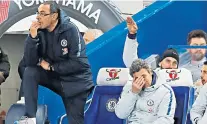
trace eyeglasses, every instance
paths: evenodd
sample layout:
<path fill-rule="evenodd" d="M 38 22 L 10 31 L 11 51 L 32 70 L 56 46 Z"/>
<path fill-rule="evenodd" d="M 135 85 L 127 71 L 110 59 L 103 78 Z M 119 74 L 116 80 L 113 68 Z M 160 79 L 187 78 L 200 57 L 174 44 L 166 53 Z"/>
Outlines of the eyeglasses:
<path fill-rule="evenodd" d="M 37 11 L 36 14 L 38 16 L 44 17 L 50 15 L 51 13 L 50 14 L 40 13 Z"/>

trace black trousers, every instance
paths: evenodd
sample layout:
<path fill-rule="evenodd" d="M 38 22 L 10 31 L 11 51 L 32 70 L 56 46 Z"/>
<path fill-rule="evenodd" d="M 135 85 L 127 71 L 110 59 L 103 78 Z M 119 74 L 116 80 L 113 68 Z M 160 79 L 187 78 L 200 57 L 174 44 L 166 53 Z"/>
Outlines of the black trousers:
<path fill-rule="evenodd" d="M 25 98 L 26 116 L 32 118 L 36 116 L 37 106 L 38 89 L 38 85 L 41 85 L 50 89 L 61 96 L 66 110 L 68 120 L 70 124 L 84 124 L 84 107 L 88 96 L 90 91 L 83 91 L 83 92 L 71 97 L 67 97 L 65 93 L 63 92 L 63 88 L 61 84 L 61 81 L 56 78 L 54 74 L 51 72 L 46 71 L 40 67 L 26 67 L 25 71 L 24 72 L 23 79 L 22 81 L 24 94 Z M 67 89 L 70 90 L 70 88 Z"/>
<path fill-rule="evenodd" d="M 18 70 L 19 76 L 22 81 L 23 77 L 23 76 L 26 66 L 24 62 L 24 59 L 22 59 L 19 64 L 18 66 Z M 23 86 L 21 81 L 20 87 L 19 96 L 19 101 L 20 99 L 20 98 L 24 96 L 23 90 Z"/>

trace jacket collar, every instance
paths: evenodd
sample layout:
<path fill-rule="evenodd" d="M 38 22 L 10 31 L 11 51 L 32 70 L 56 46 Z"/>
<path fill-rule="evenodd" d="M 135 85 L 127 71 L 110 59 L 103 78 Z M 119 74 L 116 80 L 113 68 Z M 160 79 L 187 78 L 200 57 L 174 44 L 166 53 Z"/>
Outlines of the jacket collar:
<path fill-rule="evenodd" d="M 156 73 L 153 71 L 152 80 L 151 86 L 143 89 L 144 93 L 146 90 L 146 92 L 150 92 L 155 90 L 161 85 L 157 85 L 156 83 L 157 81 L 157 77 L 158 78 Z"/>
<path fill-rule="evenodd" d="M 70 29 L 71 28 L 70 24 L 71 22 L 69 16 L 67 16 L 67 14 L 62 10 L 60 10 L 60 18 L 59 18 L 57 26 L 54 31 L 56 35 L 57 34 L 62 33 Z"/>
<path fill-rule="evenodd" d="M 155 85 L 157 78 L 157 76 L 155 72 L 153 70 L 152 81 L 151 86 Z"/>

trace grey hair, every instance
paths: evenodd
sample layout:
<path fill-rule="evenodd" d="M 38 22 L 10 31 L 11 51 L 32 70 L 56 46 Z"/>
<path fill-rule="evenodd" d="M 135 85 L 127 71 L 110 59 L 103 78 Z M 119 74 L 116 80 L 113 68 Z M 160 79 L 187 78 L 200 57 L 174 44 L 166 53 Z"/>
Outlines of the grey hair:
<path fill-rule="evenodd" d="M 140 71 L 142 69 L 146 69 L 150 74 L 151 70 L 151 69 L 147 62 L 143 61 L 145 60 L 139 59 L 137 59 L 133 61 L 129 71 L 130 71 L 130 74 L 133 78 L 133 74 Z"/>
<path fill-rule="evenodd" d="M 57 19 L 61 18 L 60 17 L 60 8 L 56 2 L 54 1 L 46 1 L 42 3 L 45 5 L 50 5 L 50 11 L 51 15 L 53 13 L 58 13 L 58 15 Z"/>

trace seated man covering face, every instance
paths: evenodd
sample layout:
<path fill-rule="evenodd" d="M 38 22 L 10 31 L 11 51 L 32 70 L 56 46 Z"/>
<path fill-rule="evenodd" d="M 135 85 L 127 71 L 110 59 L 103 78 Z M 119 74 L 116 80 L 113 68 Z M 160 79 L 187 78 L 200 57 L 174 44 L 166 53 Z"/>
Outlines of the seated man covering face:
<path fill-rule="evenodd" d="M 126 85 L 124 87 L 120 98 L 115 109 L 115 112 L 118 117 L 122 119 L 128 119 L 128 124 L 173 124 L 174 122 L 174 117 L 176 105 L 176 100 L 173 91 L 169 85 L 163 83 L 167 83 L 165 81 L 161 82 L 158 82 L 156 74 L 150 69 L 147 63 L 140 59 L 134 60 L 130 68 L 130 74 L 133 78 L 133 81 L 128 81 Z"/>

